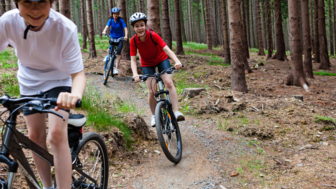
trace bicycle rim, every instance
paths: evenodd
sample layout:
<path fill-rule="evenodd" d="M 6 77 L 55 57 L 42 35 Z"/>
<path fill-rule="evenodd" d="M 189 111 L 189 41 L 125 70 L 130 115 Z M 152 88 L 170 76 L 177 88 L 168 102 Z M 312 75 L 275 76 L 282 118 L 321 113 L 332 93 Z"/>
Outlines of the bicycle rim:
<path fill-rule="evenodd" d="M 159 102 L 157 106 L 156 107 L 155 116 L 157 133 L 160 144 L 163 151 L 166 156 L 170 161 L 174 163 L 178 163 L 181 159 L 182 155 L 182 143 L 180 131 L 177 123 L 172 123 L 171 114 L 167 107 L 167 104 L 164 102 Z"/>
<path fill-rule="evenodd" d="M 97 140 L 97 135 L 99 134 L 93 133 L 89 133 L 89 137 L 88 141 L 83 138 L 83 143 L 79 145 L 79 151 L 77 152 L 77 156 L 74 164 L 78 165 L 81 169 L 81 170 L 93 178 L 97 183 L 97 185 L 93 182 L 85 177 L 75 170 L 73 170 L 72 179 L 73 180 L 71 188 L 81 189 L 92 188 L 98 188 L 103 189 L 107 188 L 108 176 L 108 168 L 107 153 L 105 145 L 103 139 Z"/>

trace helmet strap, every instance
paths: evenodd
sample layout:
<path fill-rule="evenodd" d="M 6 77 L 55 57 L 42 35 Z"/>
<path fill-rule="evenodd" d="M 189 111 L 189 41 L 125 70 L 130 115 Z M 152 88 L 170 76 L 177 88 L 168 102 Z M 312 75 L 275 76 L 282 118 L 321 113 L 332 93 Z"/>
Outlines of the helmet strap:
<path fill-rule="evenodd" d="M 26 39 L 27 38 L 27 34 L 30 28 L 34 29 L 36 26 L 28 25 L 24 32 L 24 37 L 22 38 Z"/>

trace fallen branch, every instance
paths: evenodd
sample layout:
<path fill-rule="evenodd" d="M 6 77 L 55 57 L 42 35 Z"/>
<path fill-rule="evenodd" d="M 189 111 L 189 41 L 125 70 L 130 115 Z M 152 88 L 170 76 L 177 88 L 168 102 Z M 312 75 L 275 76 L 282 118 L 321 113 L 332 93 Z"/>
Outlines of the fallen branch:
<path fill-rule="evenodd" d="M 324 186 L 336 188 L 336 186 L 334 185 L 330 185 L 324 184 Z"/>
<path fill-rule="evenodd" d="M 259 109 L 251 105 L 252 108 L 257 111 L 261 111 Z"/>

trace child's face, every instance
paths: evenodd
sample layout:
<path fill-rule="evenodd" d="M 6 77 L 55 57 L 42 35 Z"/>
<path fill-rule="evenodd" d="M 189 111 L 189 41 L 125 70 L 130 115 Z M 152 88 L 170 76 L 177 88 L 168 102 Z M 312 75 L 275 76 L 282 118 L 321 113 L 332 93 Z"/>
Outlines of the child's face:
<path fill-rule="evenodd" d="M 141 37 L 145 35 L 146 29 L 147 24 L 144 23 L 146 22 L 142 20 L 137 22 L 133 25 L 135 26 L 132 26 L 133 29 L 138 36 Z"/>
<path fill-rule="evenodd" d="M 18 2 L 18 6 L 20 11 L 21 16 L 24 18 L 25 22 L 26 22 L 33 26 L 35 26 L 37 27 L 32 30 L 37 30 L 41 29 L 44 24 L 45 20 L 48 18 L 51 6 L 50 0 L 46 0 L 34 2 L 27 0 L 21 0 Z"/>
<path fill-rule="evenodd" d="M 116 19 L 119 17 L 119 13 L 113 13 L 113 18 Z"/>

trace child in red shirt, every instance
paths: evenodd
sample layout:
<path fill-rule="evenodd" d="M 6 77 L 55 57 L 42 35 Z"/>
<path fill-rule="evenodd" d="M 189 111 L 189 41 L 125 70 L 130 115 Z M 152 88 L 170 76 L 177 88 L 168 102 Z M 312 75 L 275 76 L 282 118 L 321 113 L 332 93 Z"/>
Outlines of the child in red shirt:
<path fill-rule="evenodd" d="M 154 32 L 147 29 L 147 18 L 145 14 L 137 12 L 133 14 L 130 18 L 130 22 L 132 27 L 136 34 L 130 41 L 131 69 L 132 67 L 133 77 L 135 82 L 140 82 L 139 76 L 137 70 L 136 58 L 137 50 L 138 48 L 141 59 L 141 65 L 143 74 L 155 74 L 155 67 L 158 67 L 159 73 L 166 69 L 170 67 L 168 56 L 175 62 L 174 66 L 176 70 L 182 68 L 182 64 L 176 56 L 166 44 L 159 35 Z M 169 92 L 171 101 L 173 108 L 174 113 L 177 121 L 181 121 L 185 120 L 184 116 L 178 109 L 178 98 L 177 94 L 172 78 L 172 74 L 165 74 L 161 76 L 161 77 L 165 85 Z M 149 105 L 152 113 L 151 124 L 152 127 L 155 127 L 155 116 L 154 118 L 156 102 L 154 96 L 155 95 L 152 91 L 152 87 L 156 92 L 156 82 L 151 82 L 152 79 L 148 79 L 146 82 L 148 88 L 149 94 Z"/>

